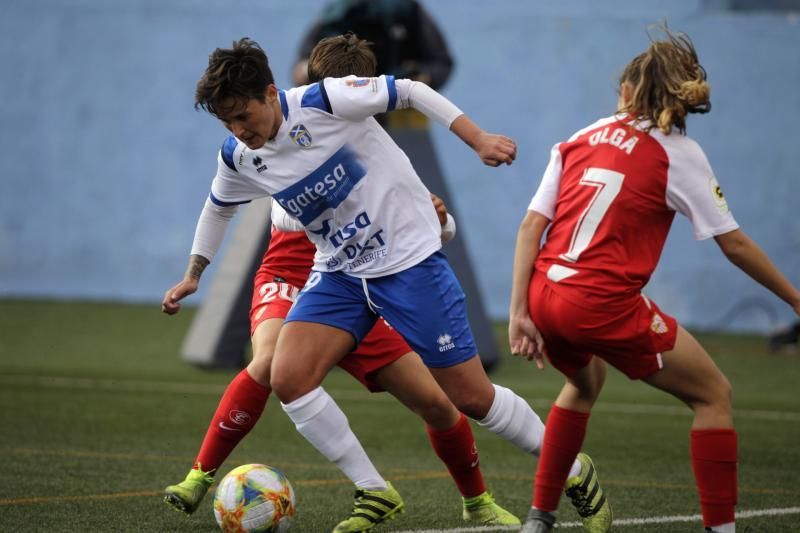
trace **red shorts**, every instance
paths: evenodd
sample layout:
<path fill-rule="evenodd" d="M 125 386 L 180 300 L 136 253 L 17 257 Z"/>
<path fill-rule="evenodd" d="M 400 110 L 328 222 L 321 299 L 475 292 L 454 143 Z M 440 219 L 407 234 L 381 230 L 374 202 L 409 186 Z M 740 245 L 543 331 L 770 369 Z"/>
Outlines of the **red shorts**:
<path fill-rule="evenodd" d="M 284 319 L 287 315 L 299 293 L 300 289 L 293 285 L 284 281 L 279 277 L 269 273 L 260 272 L 256 275 L 250 313 L 251 337 L 259 325 L 266 320 L 274 318 Z"/>
<path fill-rule="evenodd" d="M 370 392 L 380 392 L 384 390 L 375 380 L 375 373 L 413 350 L 397 332 L 383 319 L 379 318 L 373 327 L 354 350 L 340 361 L 338 365 L 362 383 Z"/>
<path fill-rule="evenodd" d="M 657 305 L 643 296 L 627 309 L 620 310 L 588 309 L 577 305 L 558 295 L 548 284 L 543 274 L 536 272 L 530 285 L 529 302 L 535 302 L 529 309 L 533 320 L 543 337 L 551 364 L 568 377 L 587 365 L 595 355 L 603 359 L 632 379 L 640 379 L 650 376 L 662 367 L 661 353 L 671 350 L 675 344 L 678 326 L 674 318 L 661 312 Z"/>
<path fill-rule="evenodd" d="M 375 373 L 413 350 L 394 329 L 382 319 L 378 319 L 373 327 L 354 350 L 340 361 L 338 365 L 353 376 L 372 392 L 380 392 L 384 390 L 375 382 Z M 263 321 L 273 318 L 285 319 L 300 289 L 284 281 L 275 281 L 275 275 L 260 272 L 256 277 L 250 314 L 251 328 L 251 336 Z"/>

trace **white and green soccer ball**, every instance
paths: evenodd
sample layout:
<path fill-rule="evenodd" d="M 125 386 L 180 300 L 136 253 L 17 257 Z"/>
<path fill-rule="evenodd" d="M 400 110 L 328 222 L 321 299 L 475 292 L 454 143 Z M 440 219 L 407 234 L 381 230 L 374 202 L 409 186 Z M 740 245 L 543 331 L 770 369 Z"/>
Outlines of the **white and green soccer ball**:
<path fill-rule="evenodd" d="M 260 464 L 246 464 L 231 470 L 221 481 L 216 491 L 213 504 L 215 517 L 222 530 L 227 533 L 282 533 L 288 530 L 296 512 L 296 503 L 294 490 L 286 476 L 275 468 Z"/>

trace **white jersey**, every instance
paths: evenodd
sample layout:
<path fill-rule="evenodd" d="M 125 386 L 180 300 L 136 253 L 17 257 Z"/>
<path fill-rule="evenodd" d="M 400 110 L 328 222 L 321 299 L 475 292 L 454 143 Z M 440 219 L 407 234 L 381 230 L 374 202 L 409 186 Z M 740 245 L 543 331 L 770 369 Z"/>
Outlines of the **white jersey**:
<path fill-rule="evenodd" d="M 271 203 L 271 221 L 273 226 L 280 231 L 287 232 L 296 232 L 305 230 L 302 224 L 296 219 L 290 216 L 285 210 L 274 198 Z M 455 220 L 451 214 L 447 212 L 446 221 L 441 227 L 441 238 L 443 244 L 454 239 L 456 234 L 457 228 Z"/>
<path fill-rule="evenodd" d="M 313 269 L 323 271 L 339 271 L 366 278 L 388 275 L 410 268 L 441 248 L 441 228 L 427 190 L 404 153 L 373 118 L 374 114 L 414 105 L 408 101 L 415 82 L 384 76 L 376 78 L 329 78 L 314 84 L 279 92 L 283 120 L 275 138 L 254 151 L 232 136 L 224 143 L 218 158 L 218 169 L 211 188 L 210 202 L 222 208 L 270 195 L 293 217 L 301 223 L 317 248 Z M 450 115 L 461 114 L 453 105 Z"/>

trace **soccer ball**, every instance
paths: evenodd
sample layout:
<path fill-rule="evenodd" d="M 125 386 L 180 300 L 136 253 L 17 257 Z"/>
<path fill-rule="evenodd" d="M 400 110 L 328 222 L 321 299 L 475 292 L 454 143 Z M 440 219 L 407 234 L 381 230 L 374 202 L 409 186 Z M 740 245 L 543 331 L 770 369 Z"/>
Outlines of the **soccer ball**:
<path fill-rule="evenodd" d="M 227 533 L 282 533 L 287 531 L 296 512 L 295 494 L 290 482 L 283 473 L 272 467 L 259 464 L 246 464 L 231 470 L 221 481 L 215 494 L 213 505 L 215 517 L 222 530 Z"/>

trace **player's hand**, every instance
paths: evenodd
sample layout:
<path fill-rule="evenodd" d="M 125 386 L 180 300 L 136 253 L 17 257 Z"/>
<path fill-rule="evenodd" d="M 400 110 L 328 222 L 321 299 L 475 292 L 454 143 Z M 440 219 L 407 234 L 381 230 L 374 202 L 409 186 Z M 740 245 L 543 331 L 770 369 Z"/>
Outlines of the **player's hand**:
<path fill-rule="evenodd" d="M 445 204 L 443 200 L 434 194 L 432 192 L 430 195 L 440 223 L 443 227 L 447 222 L 447 214 L 448 212 Z"/>
<path fill-rule="evenodd" d="M 180 300 L 196 292 L 198 288 L 199 280 L 192 278 L 186 278 L 168 290 L 166 292 L 162 301 L 161 309 L 165 314 L 172 315 L 176 314 L 181 308 Z"/>
<path fill-rule="evenodd" d="M 522 317 L 512 317 L 509 321 L 509 344 L 511 349 L 512 355 L 520 355 L 526 357 L 529 361 L 533 360 L 539 369 L 544 369 L 544 357 L 546 354 L 546 348 L 542 336 L 529 316 Z"/>
<path fill-rule="evenodd" d="M 517 150 L 516 144 L 512 139 L 502 135 L 494 134 L 483 132 L 478 138 L 475 145 L 475 150 L 482 161 L 489 166 L 496 167 L 504 163 L 510 166 L 515 159 Z"/>

